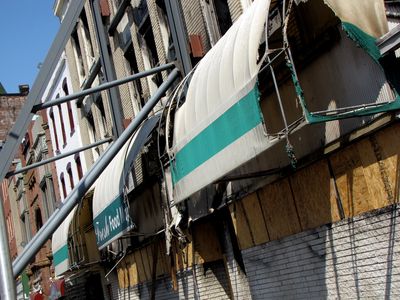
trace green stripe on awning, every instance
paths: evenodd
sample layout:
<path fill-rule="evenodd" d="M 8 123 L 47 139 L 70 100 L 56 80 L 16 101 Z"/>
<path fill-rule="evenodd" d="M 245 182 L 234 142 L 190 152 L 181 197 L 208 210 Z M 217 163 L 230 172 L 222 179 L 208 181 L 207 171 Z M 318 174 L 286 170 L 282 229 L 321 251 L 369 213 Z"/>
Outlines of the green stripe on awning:
<path fill-rule="evenodd" d="M 175 162 L 172 168 L 173 183 L 175 184 L 205 162 L 258 125 L 262 122 L 261 110 L 259 104 L 259 92 L 257 83 L 252 90 L 243 98 L 236 103 L 195 137 L 178 152 L 175 157 Z"/>
<path fill-rule="evenodd" d="M 56 251 L 53 255 L 53 262 L 54 266 L 55 266 L 61 263 L 65 260 L 68 259 L 68 246 L 66 243 L 63 247 Z"/>

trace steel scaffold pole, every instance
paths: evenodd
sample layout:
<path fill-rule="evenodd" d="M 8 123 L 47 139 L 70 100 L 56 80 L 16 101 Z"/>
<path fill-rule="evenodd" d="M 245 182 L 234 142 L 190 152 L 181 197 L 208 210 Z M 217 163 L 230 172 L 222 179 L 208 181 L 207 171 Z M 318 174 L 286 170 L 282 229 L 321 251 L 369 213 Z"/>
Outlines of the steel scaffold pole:
<path fill-rule="evenodd" d="M 148 76 L 167 70 L 175 68 L 175 63 L 168 63 L 142 72 L 131 75 L 121 79 L 118 79 L 114 81 L 101 84 L 97 86 L 80 91 L 73 94 L 48 101 L 33 106 L 32 111 L 34 112 L 64 103 L 69 101 L 75 99 L 81 98 L 94 93 L 101 91 L 123 84 L 142 78 Z"/>

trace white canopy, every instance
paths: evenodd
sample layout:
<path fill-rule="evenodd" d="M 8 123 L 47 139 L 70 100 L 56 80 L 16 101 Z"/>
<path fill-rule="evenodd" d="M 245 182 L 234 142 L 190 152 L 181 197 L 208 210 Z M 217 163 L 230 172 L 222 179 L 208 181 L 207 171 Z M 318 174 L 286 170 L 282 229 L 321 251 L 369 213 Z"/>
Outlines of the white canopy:
<path fill-rule="evenodd" d="M 256 0 L 233 25 L 211 50 L 207 53 L 198 66 L 189 85 L 186 101 L 176 113 L 175 119 L 172 151 L 175 159 L 171 167 L 174 187 L 174 202 L 179 202 L 259 154 L 266 146 L 266 140 L 263 134 L 263 121 L 258 101 L 257 75 L 261 64 L 256 62 L 260 58 L 258 53 L 270 5 L 270 0 Z"/>
<path fill-rule="evenodd" d="M 99 249 L 103 248 L 126 232 L 132 228 L 133 224 L 129 215 L 129 208 L 127 203 L 124 198 L 125 184 L 126 179 L 132 167 L 137 156 L 159 120 L 159 115 L 152 117 L 144 122 L 134 135 L 122 148 L 106 168 L 96 182 L 93 197 L 93 221 L 97 242 Z"/>
<path fill-rule="evenodd" d="M 53 262 L 55 269 L 55 275 L 60 276 L 69 269 L 70 265 L 68 251 L 68 237 L 69 227 L 74 216 L 75 212 L 77 208 L 75 207 L 57 229 L 54 233 L 52 237 L 52 242 Z"/>

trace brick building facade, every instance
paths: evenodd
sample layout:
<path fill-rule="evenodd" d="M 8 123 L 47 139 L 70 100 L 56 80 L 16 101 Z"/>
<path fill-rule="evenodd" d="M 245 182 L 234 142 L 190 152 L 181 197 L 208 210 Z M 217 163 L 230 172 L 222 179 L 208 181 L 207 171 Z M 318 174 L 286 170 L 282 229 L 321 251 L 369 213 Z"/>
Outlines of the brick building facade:
<path fill-rule="evenodd" d="M 23 179 L 26 205 L 25 209 L 26 213 L 25 217 L 29 220 L 29 224 L 26 228 L 31 231 L 26 235 L 26 239 L 36 234 L 56 208 L 58 204 L 60 197 L 54 163 L 50 163 L 27 171 L 23 173 Z M 41 112 L 31 123 L 26 136 L 21 145 L 19 154 L 22 162 L 22 166 L 26 166 L 45 159 L 51 157 L 53 153 L 47 117 L 45 112 Z M 26 272 L 29 277 L 30 281 L 31 294 L 39 293 L 49 297 L 51 283 L 54 276 L 54 270 L 52 266 L 52 258 L 51 243 L 49 239 L 36 255 L 34 259 L 27 268 Z"/>
<path fill-rule="evenodd" d="M 6 93 L 3 89 L 4 93 L 0 93 L 0 143 L 4 142 L 6 138 L 8 133 L 15 121 L 18 116 L 19 112 L 25 101 L 26 97 L 29 92 L 29 86 L 23 85 L 19 85 L 19 93 Z"/>

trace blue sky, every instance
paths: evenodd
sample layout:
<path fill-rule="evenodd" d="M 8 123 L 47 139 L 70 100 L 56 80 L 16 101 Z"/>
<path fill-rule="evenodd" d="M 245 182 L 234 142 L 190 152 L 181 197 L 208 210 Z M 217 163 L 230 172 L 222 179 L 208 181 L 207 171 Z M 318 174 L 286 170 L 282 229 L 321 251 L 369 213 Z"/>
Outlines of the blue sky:
<path fill-rule="evenodd" d="M 8 93 L 18 92 L 18 85 L 23 84 L 29 84 L 31 88 L 38 73 L 38 65 L 43 62 L 60 26 L 59 19 L 53 13 L 54 0 L 0 0 L 0 81 Z"/>

